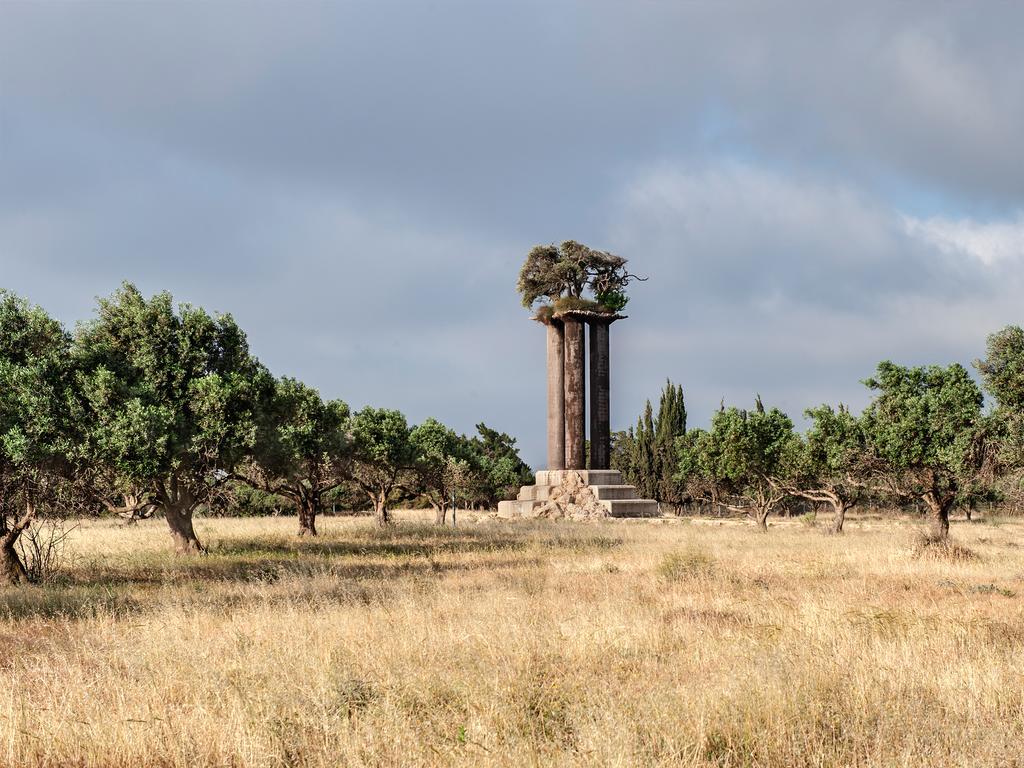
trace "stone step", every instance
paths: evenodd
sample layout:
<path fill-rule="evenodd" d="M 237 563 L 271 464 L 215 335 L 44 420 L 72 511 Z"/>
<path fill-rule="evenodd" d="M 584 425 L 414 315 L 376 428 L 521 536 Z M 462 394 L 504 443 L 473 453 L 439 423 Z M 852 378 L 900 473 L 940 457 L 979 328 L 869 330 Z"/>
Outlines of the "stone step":
<path fill-rule="evenodd" d="M 592 485 L 590 488 L 598 500 L 628 500 L 637 498 L 636 488 L 631 485 Z"/>
<path fill-rule="evenodd" d="M 517 500 L 522 501 L 546 501 L 550 496 L 553 489 L 558 486 L 542 485 L 532 485 L 528 486 L 522 486 L 517 496 Z"/>
<path fill-rule="evenodd" d="M 656 517 L 661 515 L 658 504 L 655 500 L 643 499 L 609 499 L 600 501 L 608 510 L 611 516 L 616 518 L 631 517 Z"/>
<path fill-rule="evenodd" d="M 503 518 L 511 518 L 530 517 L 534 509 L 539 503 L 534 501 L 506 500 L 498 503 L 498 517 Z"/>
<path fill-rule="evenodd" d="M 616 470 L 544 470 L 536 473 L 536 485 L 541 486 L 559 485 L 566 474 L 571 473 L 576 473 L 580 475 L 584 483 L 588 485 L 618 485 L 622 483 L 621 471 Z"/>

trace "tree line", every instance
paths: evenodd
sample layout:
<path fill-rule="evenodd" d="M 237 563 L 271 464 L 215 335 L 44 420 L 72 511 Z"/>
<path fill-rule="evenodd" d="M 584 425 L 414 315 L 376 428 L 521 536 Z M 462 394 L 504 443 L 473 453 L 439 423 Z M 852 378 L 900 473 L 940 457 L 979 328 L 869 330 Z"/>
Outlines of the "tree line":
<path fill-rule="evenodd" d="M 986 357 L 973 363 L 985 391 L 992 398 L 987 406 L 981 389 L 963 365 L 907 367 L 884 360 L 864 383 L 873 393 L 868 406 L 858 416 L 845 406 L 824 404 L 804 411 L 809 427 L 798 433 L 790 417 L 777 408 L 766 408 L 758 396 L 750 409 L 721 405 L 706 428 L 688 428 L 682 388 L 667 382 L 656 414 L 649 400 L 635 427 L 615 435 L 611 463 L 645 496 L 672 507 L 697 506 L 746 514 L 764 531 L 770 514 L 800 499 L 829 506 L 833 511 L 831 530 L 841 534 L 847 511 L 868 500 L 889 505 L 919 504 L 927 510 L 934 539 L 943 540 L 948 536 L 950 511 L 959 506 L 969 511 L 981 501 L 1019 506 L 1024 476 L 1024 330 L 1014 325 L 988 336 Z"/>
<path fill-rule="evenodd" d="M 531 479 L 530 468 L 520 459 L 514 438 L 480 423 L 473 437 L 462 436 L 433 418 L 412 426 L 400 411 L 368 406 L 352 413 L 343 400 L 324 400 L 316 389 L 290 377 L 275 377 L 250 351 L 246 336 L 229 314 L 212 314 L 197 306 L 175 303 L 167 292 L 147 298 L 128 282 L 112 295 L 99 301 L 95 316 L 70 332 L 41 308 L 0 289 L 0 582 L 25 581 L 26 571 L 18 550 L 19 539 L 40 517 L 103 511 L 133 519 L 158 512 L 165 518 L 176 549 L 181 552 L 203 551 L 192 522 L 197 509 L 214 509 L 232 495 L 285 500 L 297 510 L 300 535 L 316 535 L 316 517 L 330 498 L 362 499 L 383 526 L 390 521 L 389 507 L 399 500 L 419 499 L 434 507 L 438 523 L 444 522 L 455 491 L 464 502 L 492 505 Z"/>

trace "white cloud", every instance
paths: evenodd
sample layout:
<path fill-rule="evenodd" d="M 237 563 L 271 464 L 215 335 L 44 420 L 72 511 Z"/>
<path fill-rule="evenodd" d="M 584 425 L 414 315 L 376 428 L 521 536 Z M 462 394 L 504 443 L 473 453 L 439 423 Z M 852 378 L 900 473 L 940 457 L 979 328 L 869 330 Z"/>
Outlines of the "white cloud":
<path fill-rule="evenodd" d="M 627 363 L 631 378 L 615 391 L 617 413 L 636 413 L 668 375 L 685 386 L 693 424 L 704 423 L 723 395 L 728 402 L 750 403 L 756 392 L 797 418 L 805 408 L 823 401 L 843 401 L 859 409 L 869 394 L 860 383 L 884 358 L 911 365 L 958 362 L 968 364 L 983 353 L 986 334 L 1018 321 L 1022 280 L 1015 267 L 1021 254 L 1022 219 L 986 223 L 917 220 L 847 184 L 783 174 L 760 167 L 730 163 L 699 168 L 664 167 L 639 175 L 622 193 L 612 224 L 612 246 L 652 280 L 634 287 L 630 321 L 617 328 L 618 356 Z"/>
<path fill-rule="evenodd" d="M 1024 261 L 1024 214 L 1018 214 L 1014 219 L 980 222 L 969 218 L 955 219 L 936 217 L 925 219 L 905 217 L 904 223 L 908 233 L 930 244 L 944 253 L 967 256 L 987 266 Z"/>

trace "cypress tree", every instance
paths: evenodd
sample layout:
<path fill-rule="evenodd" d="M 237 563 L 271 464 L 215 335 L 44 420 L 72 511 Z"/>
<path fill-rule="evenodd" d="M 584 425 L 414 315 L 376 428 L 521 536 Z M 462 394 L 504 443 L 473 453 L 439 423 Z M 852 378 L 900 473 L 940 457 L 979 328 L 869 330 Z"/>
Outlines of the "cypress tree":
<path fill-rule="evenodd" d="M 653 443 L 654 461 L 654 478 L 655 498 L 660 502 L 667 503 L 677 507 L 685 500 L 682 488 L 675 479 L 677 459 L 676 444 L 678 438 L 685 435 L 687 417 L 682 387 L 667 380 L 661 396 Z"/>

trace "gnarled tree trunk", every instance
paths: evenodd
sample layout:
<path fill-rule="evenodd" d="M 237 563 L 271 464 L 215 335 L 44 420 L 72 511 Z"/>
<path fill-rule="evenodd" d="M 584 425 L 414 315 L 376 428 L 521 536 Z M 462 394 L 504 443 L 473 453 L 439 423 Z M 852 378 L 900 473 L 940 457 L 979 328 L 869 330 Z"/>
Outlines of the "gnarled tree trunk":
<path fill-rule="evenodd" d="M 164 507 L 164 512 L 174 544 L 176 552 L 180 554 L 203 553 L 205 549 L 194 532 L 192 510 L 191 506 L 169 505 Z"/>
<path fill-rule="evenodd" d="M 433 504 L 435 512 L 435 523 L 438 525 L 445 525 L 446 523 L 448 506 L 446 502 L 442 501 L 442 502 Z"/>
<path fill-rule="evenodd" d="M 830 532 L 835 535 L 839 535 L 843 533 L 843 528 L 845 521 L 846 512 L 853 506 L 850 502 L 835 498 L 832 502 L 834 513 Z"/>
<path fill-rule="evenodd" d="M 757 525 L 760 532 L 764 533 L 768 533 L 767 519 L 770 513 L 770 507 L 763 508 L 757 508 L 755 511 Z"/>
<path fill-rule="evenodd" d="M 931 521 L 931 530 L 936 539 L 944 539 L 948 537 L 949 529 L 949 511 L 956 497 L 950 494 L 944 496 L 934 492 L 928 492 L 921 497 L 928 508 Z"/>
<path fill-rule="evenodd" d="M 388 526 L 391 522 L 391 517 L 390 512 L 387 507 L 387 493 L 379 493 L 373 498 L 375 518 L 378 526 L 382 528 Z"/>
<path fill-rule="evenodd" d="M 298 536 L 317 536 L 316 523 L 316 519 L 319 508 L 319 500 L 314 498 L 304 497 L 297 502 L 297 508 L 299 524 Z"/>
<path fill-rule="evenodd" d="M 12 584 L 27 583 L 29 579 L 28 573 L 15 547 L 19 538 L 35 517 L 36 507 L 31 498 L 25 503 L 25 512 L 21 517 L 8 522 L 0 518 L 0 560 L 0 584 Z"/>
<path fill-rule="evenodd" d="M 29 582 L 28 575 L 15 547 L 17 535 L 13 536 L 9 533 L 0 540 L 0 584 L 9 585 Z"/>

